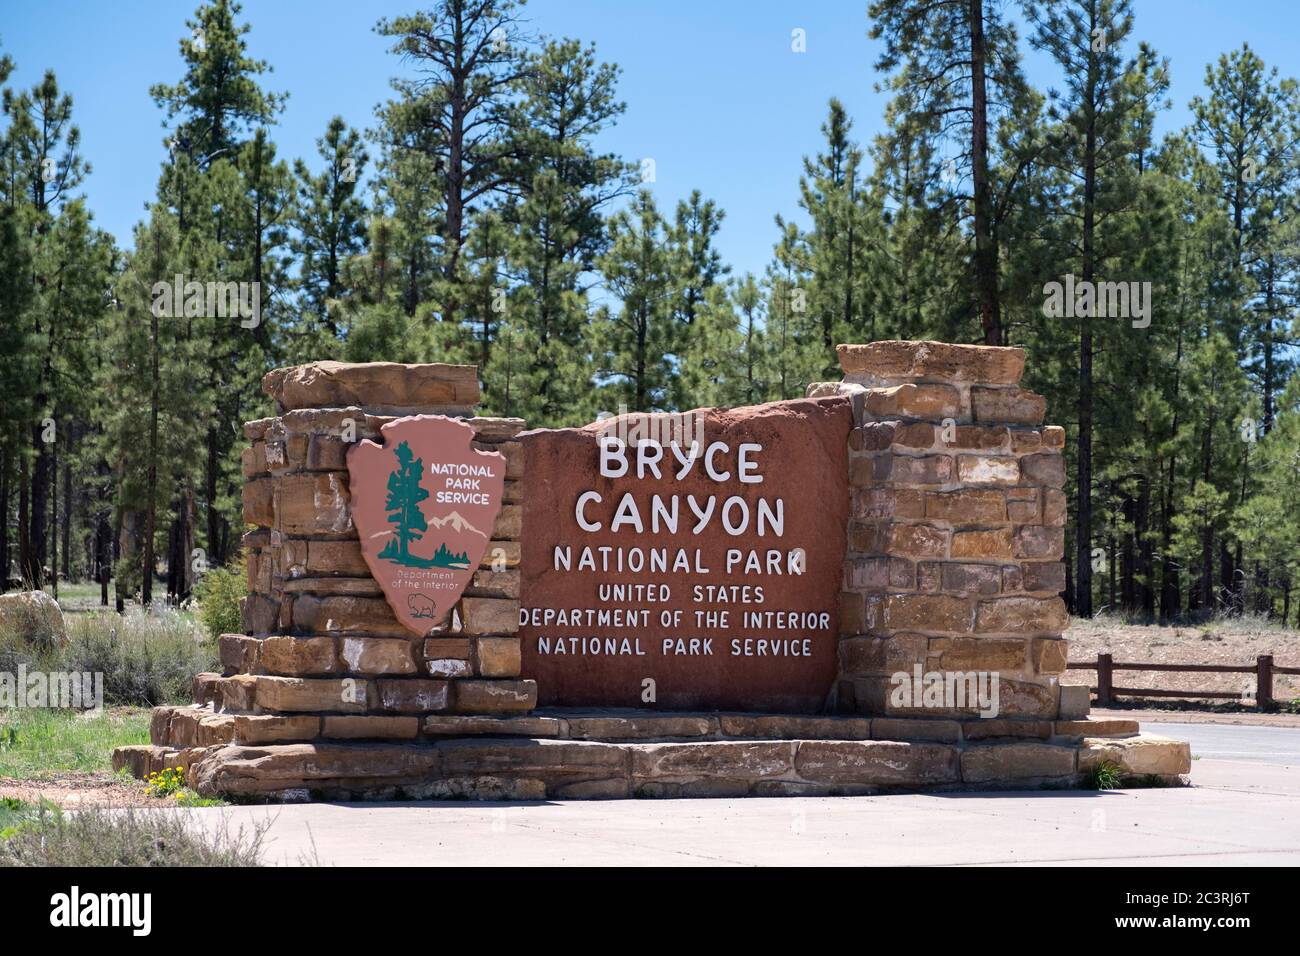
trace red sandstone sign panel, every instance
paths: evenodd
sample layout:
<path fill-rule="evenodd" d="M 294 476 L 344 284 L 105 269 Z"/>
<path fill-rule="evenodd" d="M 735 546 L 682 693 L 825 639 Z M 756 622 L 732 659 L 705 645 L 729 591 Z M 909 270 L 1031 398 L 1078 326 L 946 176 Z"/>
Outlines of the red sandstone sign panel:
<path fill-rule="evenodd" d="M 358 530 L 363 556 L 399 621 L 421 636 L 444 622 L 480 564 L 501 506 L 505 477 L 505 459 L 501 454 L 473 449 L 474 429 L 458 420 L 436 415 L 416 415 L 393 420 L 381 427 L 382 445 L 367 439 L 348 450 L 353 520 Z"/>
<path fill-rule="evenodd" d="M 852 423 L 848 400 L 832 398 L 666 416 L 622 416 L 577 429 L 524 432 L 525 472 L 521 613 L 523 676 L 537 680 L 540 705 L 815 711 L 823 708 L 836 671 L 837 614 L 848 517 L 847 440 Z"/>

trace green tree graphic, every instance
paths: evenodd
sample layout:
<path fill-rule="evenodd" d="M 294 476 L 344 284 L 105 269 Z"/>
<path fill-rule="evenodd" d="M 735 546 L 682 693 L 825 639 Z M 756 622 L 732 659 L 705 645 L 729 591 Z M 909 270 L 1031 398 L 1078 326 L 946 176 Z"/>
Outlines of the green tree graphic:
<path fill-rule="evenodd" d="M 413 540 L 419 541 L 428 527 L 420 503 L 429 497 L 429 492 L 420 485 L 423 467 L 422 459 L 415 458 L 407 443 L 403 440 L 395 450 L 399 466 L 390 473 L 387 484 L 388 492 L 385 507 L 388 512 L 387 520 L 395 526 L 395 536 L 381 552 L 380 557 L 406 566 L 421 563 L 409 553 L 409 543 Z"/>

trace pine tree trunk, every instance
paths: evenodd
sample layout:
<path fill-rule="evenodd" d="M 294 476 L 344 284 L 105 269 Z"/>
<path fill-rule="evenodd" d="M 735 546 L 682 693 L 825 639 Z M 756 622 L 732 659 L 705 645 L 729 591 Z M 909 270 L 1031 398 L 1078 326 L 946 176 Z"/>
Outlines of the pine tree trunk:
<path fill-rule="evenodd" d="M 6 440 L 0 448 L 0 593 L 9 589 L 10 551 L 9 527 L 11 444 Z"/>
<path fill-rule="evenodd" d="M 38 422 L 32 425 L 31 439 L 34 456 L 34 466 L 31 471 L 31 484 L 26 554 L 23 575 L 28 587 L 39 590 L 44 585 L 44 567 L 48 543 L 46 522 L 49 505 L 50 470 L 49 451 L 42 438 L 42 425 Z"/>
<path fill-rule="evenodd" d="M 970 0 L 971 76 L 972 91 L 971 152 L 972 183 L 974 195 L 973 226 L 975 247 L 974 266 L 976 293 L 985 345 L 1003 345 L 999 305 L 997 251 L 992 230 L 992 201 L 988 167 L 987 95 L 985 70 L 987 53 L 983 27 L 983 0 Z"/>
<path fill-rule="evenodd" d="M 71 567 L 70 563 L 71 543 L 71 528 L 73 508 L 73 492 L 71 468 L 67 459 L 71 452 L 70 448 L 66 450 L 63 468 L 63 499 L 64 503 L 63 512 L 62 537 L 62 573 L 65 581 L 71 581 Z"/>
<path fill-rule="evenodd" d="M 19 497 L 17 513 L 17 522 L 19 557 L 19 569 L 20 587 L 29 588 L 30 577 L 29 568 L 32 560 L 30 540 L 29 515 L 29 471 L 26 456 L 19 453 Z"/>
<path fill-rule="evenodd" d="M 59 544 L 58 539 L 60 514 L 59 509 L 59 490 L 58 486 L 59 468 L 58 444 L 56 439 L 52 446 L 50 474 L 51 488 L 51 517 L 49 529 L 50 539 L 50 571 L 52 591 L 52 595 L 57 601 L 58 597 L 59 571 Z"/>
<path fill-rule="evenodd" d="M 154 566 L 154 539 L 157 504 L 159 395 L 160 390 L 159 373 L 159 337 L 158 318 L 151 308 L 151 389 L 150 422 L 146 492 L 146 509 L 142 555 L 142 581 L 141 602 L 147 610 L 152 602 L 152 590 Z"/>

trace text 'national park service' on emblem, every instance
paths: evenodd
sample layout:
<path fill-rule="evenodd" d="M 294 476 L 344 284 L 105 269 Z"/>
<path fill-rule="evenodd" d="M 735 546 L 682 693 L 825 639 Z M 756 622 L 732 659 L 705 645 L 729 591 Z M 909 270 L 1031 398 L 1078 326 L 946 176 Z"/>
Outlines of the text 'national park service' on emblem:
<path fill-rule="evenodd" d="M 483 558 L 501 506 L 505 479 L 505 458 L 499 453 L 473 449 L 474 429 L 460 420 L 434 415 L 416 415 L 393 420 L 381 427 L 382 445 L 366 439 L 348 451 L 353 516 L 366 562 L 400 622 L 421 636 L 448 622 L 448 617 Z"/>

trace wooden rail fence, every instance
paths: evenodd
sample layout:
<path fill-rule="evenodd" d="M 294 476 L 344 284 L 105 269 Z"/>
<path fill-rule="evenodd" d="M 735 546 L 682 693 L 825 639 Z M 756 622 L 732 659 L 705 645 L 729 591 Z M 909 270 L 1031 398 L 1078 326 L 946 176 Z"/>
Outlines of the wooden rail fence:
<path fill-rule="evenodd" d="M 1234 691 L 1173 690 L 1156 688 L 1120 687 L 1114 685 L 1114 672 L 1126 670 L 1161 672 L 1255 674 L 1255 701 L 1258 709 L 1265 710 L 1274 707 L 1273 682 L 1274 675 L 1300 675 L 1300 667 L 1283 667 L 1274 664 L 1272 655 L 1259 655 L 1255 664 L 1243 666 L 1141 662 L 1114 662 L 1111 654 L 1099 654 L 1096 661 L 1070 662 L 1066 667 L 1073 670 L 1096 669 L 1098 679 L 1097 684 L 1090 688 L 1097 696 L 1097 705 L 1104 706 L 1111 704 L 1117 696 L 1230 699 L 1249 699 L 1247 694 Z"/>

